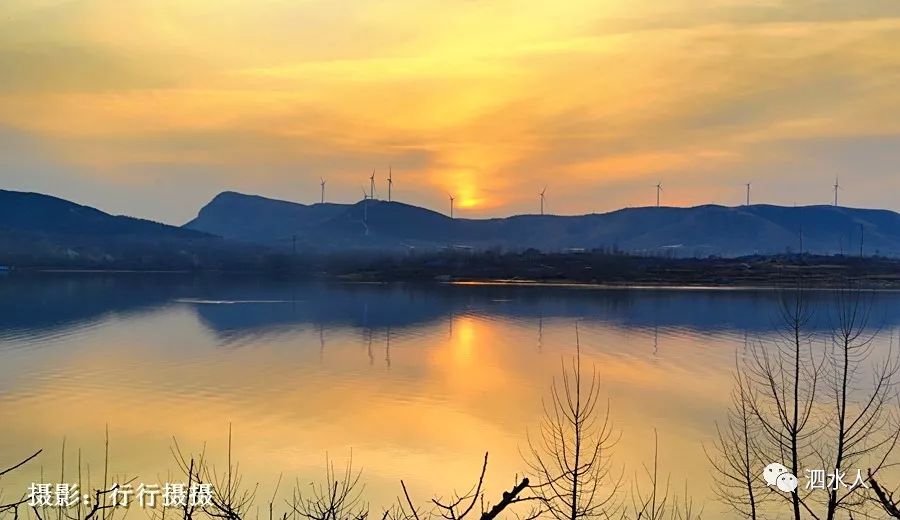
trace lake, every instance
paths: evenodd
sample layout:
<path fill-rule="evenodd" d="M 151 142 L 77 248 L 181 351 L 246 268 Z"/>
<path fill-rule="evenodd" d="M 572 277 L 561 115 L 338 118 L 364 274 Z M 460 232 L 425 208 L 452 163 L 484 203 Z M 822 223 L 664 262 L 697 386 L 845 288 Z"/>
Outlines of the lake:
<path fill-rule="evenodd" d="M 659 437 L 660 465 L 676 490 L 687 488 L 713 519 L 721 508 L 711 496 L 710 466 L 703 453 L 730 403 L 733 367 L 750 342 L 772 338 L 778 326 L 778 294 L 767 290 L 625 289 L 487 285 L 406 285 L 309 283 L 213 276 L 61 273 L 29 276 L 13 274 L 0 278 L 0 468 L 42 448 L 39 459 L 1 481 L 5 497 L 20 494 L 31 481 L 59 482 L 61 442 L 66 439 L 66 479 L 75 479 L 77 449 L 94 483 L 102 473 L 105 428 L 110 432 L 110 471 L 149 484 L 179 477 L 170 449 L 175 438 L 184 451 L 200 452 L 205 442 L 207 458 L 224 467 L 229 425 L 233 428 L 233 453 L 248 484 L 259 483 L 258 505 L 263 508 L 282 474 L 282 490 L 321 477 L 327 455 L 340 468 L 352 453 L 354 467 L 361 468 L 368 501 L 376 509 L 395 502 L 403 479 L 417 500 L 467 490 L 477 479 L 484 453 L 490 452 L 486 484 L 491 498 L 510 487 L 525 468 L 519 453 L 538 424 L 552 380 L 575 351 L 577 322 L 583 363 L 597 368 L 615 429 L 622 435 L 611 457 L 628 482 L 651 461 L 655 429 Z M 875 347 L 883 351 L 898 339 L 900 294 L 885 292 L 875 295 L 871 322 L 881 328 Z M 810 327 L 822 333 L 833 296 L 826 290 L 811 294 L 818 312 Z"/>

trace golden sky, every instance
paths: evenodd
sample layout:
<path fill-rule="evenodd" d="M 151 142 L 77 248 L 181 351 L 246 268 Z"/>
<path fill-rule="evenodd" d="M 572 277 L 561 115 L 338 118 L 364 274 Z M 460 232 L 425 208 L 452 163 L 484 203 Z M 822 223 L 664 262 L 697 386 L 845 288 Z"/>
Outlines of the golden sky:
<path fill-rule="evenodd" d="M 374 166 L 382 194 L 389 165 L 394 171 L 396 199 L 444 211 L 448 192 L 456 195 L 460 216 L 478 217 L 538 211 L 538 192 L 547 184 L 547 211 L 568 214 L 653 204 L 656 182 L 663 182 L 663 204 L 742 203 L 745 182 L 753 182 L 753 201 L 786 204 L 828 203 L 835 175 L 841 175 L 842 203 L 900 210 L 900 3 L 895 0 L 574 0 L 543 2 L 516 0 L 329 1 L 309 0 L 3 0 L 0 4 L 0 187 L 50 193 L 111 211 L 181 224 L 219 191 L 230 189 L 309 203 L 319 199 L 319 177 L 327 178 L 329 200 L 355 202 Z"/>

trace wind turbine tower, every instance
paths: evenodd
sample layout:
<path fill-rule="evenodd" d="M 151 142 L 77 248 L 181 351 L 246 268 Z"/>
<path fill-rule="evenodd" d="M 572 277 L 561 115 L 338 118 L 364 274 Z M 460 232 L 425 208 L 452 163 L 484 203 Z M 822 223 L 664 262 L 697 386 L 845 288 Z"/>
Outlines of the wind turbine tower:
<path fill-rule="evenodd" d="M 747 182 L 749 183 L 746 183 L 746 205 L 750 207 L 750 201 L 751 183 Z"/>
<path fill-rule="evenodd" d="M 389 165 L 389 175 L 387 179 L 388 185 L 388 202 L 391 202 L 392 198 L 392 169 Z"/>
<path fill-rule="evenodd" d="M 660 207 L 660 194 L 662 190 L 661 185 L 662 184 L 658 182 L 656 186 L 656 207 Z"/>
<path fill-rule="evenodd" d="M 373 172 L 370 178 L 370 191 L 369 198 L 374 200 L 375 178 L 375 170 L 373 167 Z"/>
<path fill-rule="evenodd" d="M 546 184 L 545 186 L 541 192 L 539 193 L 540 197 L 540 215 L 544 215 L 544 211 L 545 193 L 547 188 Z"/>
<path fill-rule="evenodd" d="M 326 182 L 324 178 L 321 178 L 321 184 L 320 182 L 321 190 L 321 198 L 320 202 L 323 203 L 325 202 L 325 188 Z"/>
<path fill-rule="evenodd" d="M 838 207 L 838 192 L 840 188 L 839 183 L 838 177 L 836 176 L 835 180 L 835 184 L 833 185 L 834 195 L 834 206 Z"/>
<path fill-rule="evenodd" d="M 448 194 L 449 198 L 450 206 L 450 218 L 453 219 L 454 217 L 454 202 L 455 198 L 452 194 Z"/>

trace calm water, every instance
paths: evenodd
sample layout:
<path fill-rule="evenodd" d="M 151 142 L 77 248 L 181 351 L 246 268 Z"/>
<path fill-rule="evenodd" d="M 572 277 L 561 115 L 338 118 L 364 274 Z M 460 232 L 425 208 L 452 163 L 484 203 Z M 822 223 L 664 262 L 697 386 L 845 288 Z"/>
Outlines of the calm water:
<path fill-rule="evenodd" d="M 621 440 L 612 457 L 629 478 L 651 457 L 654 427 L 659 433 L 661 464 L 678 490 L 687 482 L 695 500 L 704 501 L 711 518 L 720 507 L 711 499 L 709 469 L 702 450 L 728 406 L 732 366 L 748 342 L 774 334 L 778 295 L 764 291 L 686 290 L 612 290 L 526 287 L 297 284 L 246 279 L 200 279 L 170 275 L 49 275 L 38 278 L 0 277 L 0 467 L 39 448 L 46 449 L 40 460 L 0 483 L 10 497 L 46 472 L 59 482 L 61 441 L 66 437 L 68 477 L 73 480 L 76 448 L 96 479 L 101 472 L 104 428 L 109 424 L 112 473 L 136 476 L 141 483 L 165 482 L 177 469 L 169 452 L 173 435 L 184 449 L 199 451 L 206 442 L 208 457 L 224 466 L 228 424 L 234 428 L 234 452 L 248 483 L 259 482 L 262 507 L 281 472 L 287 482 L 308 481 L 320 475 L 326 453 L 340 465 L 352 452 L 355 465 L 362 468 L 370 502 L 375 508 L 395 500 L 403 478 L 415 496 L 425 498 L 468 488 L 477 476 L 483 454 L 489 450 L 488 486 L 495 496 L 524 469 L 519 456 L 528 429 L 536 427 L 544 398 L 563 358 L 574 353 L 576 321 L 586 362 L 597 365 Z M 878 294 L 872 320 L 882 327 L 879 349 L 898 339 L 900 293 Z M 823 291 L 813 298 L 824 316 L 831 296 Z"/>

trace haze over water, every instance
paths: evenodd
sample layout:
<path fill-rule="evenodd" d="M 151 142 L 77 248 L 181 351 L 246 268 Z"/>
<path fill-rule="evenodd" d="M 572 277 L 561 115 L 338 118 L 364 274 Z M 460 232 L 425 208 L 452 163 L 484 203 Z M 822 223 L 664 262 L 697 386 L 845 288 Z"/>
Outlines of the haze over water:
<path fill-rule="evenodd" d="M 577 321 L 585 365 L 597 367 L 620 439 L 612 458 L 629 482 L 652 457 L 654 428 L 659 432 L 660 466 L 676 490 L 685 486 L 713 519 L 721 507 L 712 500 L 709 464 L 703 454 L 729 404 L 733 366 L 750 342 L 772 337 L 778 324 L 778 294 L 760 290 L 591 289 L 550 287 L 315 284 L 256 279 L 84 274 L 0 278 L 0 466 L 43 448 L 41 460 L 0 482 L 5 496 L 16 495 L 44 472 L 58 482 L 60 442 L 67 437 L 69 480 L 74 480 L 75 449 L 81 448 L 95 480 L 100 473 L 105 425 L 109 424 L 112 473 L 133 475 L 146 484 L 178 480 L 177 468 L 169 452 L 174 435 L 184 451 L 199 451 L 206 441 L 209 460 L 223 467 L 228 426 L 234 425 L 234 453 L 248 484 L 259 482 L 258 504 L 263 508 L 281 472 L 289 489 L 296 477 L 301 483 L 320 478 L 326 454 L 340 467 L 352 452 L 355 466 L 363 469 L 367 497 L 375 510 L 394 502 L 402 478 L 419 499 L 466 490 L 475 482 L 484 452 L 489 450 L 488 497 L 498 497 L 524 469 L 518 450 L 526 448 L 526 431 L 537 427 L 552 378 L 560 373 L 560 361 L 574 354 Z M 876 348 L 882 353 L 898 336 L 900 292 L 875 295 L 871 322 L 883 328 Z M 833 297 L 825 290 L 812 295 L 818 314 L 811 327 L 820 331 Z"/>

